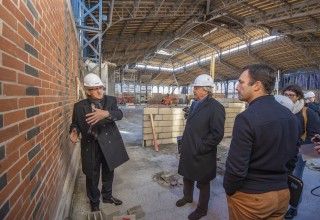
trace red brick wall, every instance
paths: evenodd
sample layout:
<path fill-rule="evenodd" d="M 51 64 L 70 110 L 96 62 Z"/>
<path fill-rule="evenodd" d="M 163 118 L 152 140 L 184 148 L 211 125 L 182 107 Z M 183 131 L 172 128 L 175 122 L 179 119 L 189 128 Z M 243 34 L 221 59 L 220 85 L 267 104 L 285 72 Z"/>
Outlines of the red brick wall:
<path fill-rule="evenodd" d="M 0 0 L 0 151 L 0 219 L 53 219 L 56 213 L 59 200 L 62 195 L 62 188 L 68 165 L 74 149 L 69 146 L 68 133 L 73 104 L 76 100 L 76 86 L 75 77 L 78 73 L 78 44 L 74 27 L 74 23 L 67 4 L 68 0 Z"/>

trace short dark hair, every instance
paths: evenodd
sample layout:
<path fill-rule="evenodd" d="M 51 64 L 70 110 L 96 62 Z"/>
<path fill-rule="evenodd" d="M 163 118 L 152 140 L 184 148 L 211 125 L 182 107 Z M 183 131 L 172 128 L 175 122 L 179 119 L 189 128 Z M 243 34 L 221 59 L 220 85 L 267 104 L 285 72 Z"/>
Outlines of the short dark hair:
<path fill-rule="evenodd" d="M 304 94 L 301 87 L 299 85 L 293 84 L 292 85 L 288 85 L 285 89 L 284 88 L 282 94 L 284 94 L 286 90 L 287 91 L 291 91 L 295 93 L 297 95 L 298 99 L 302 99 L 304 98 Z"/>
<path fill-rule="evenodd" d="M 276 74 L 275 70 L 271 67 L 265 64 L 251 64 L 253 65 L 249 65 L 243 68 L 243 72 L 244 71 L 248 70 L 250 78 L 251 78 L 249 84 L 249 85 L 253 85 L 255 82 L 260 81 L 262 84 L 264 88 L 264 92 L 267 94 L 271 94 L 273 92 L 275 84 L 276 78 Z"/>

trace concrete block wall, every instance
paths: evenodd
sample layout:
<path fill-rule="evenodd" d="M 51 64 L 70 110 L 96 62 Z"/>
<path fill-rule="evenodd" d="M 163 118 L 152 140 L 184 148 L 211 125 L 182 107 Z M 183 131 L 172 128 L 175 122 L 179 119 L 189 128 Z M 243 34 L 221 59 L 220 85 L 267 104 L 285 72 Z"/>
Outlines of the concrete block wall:
<path fill-rule="evenodd" d="M 163 144 L 176 143 L 176 137 L 182 135 L 184 128 L 186 120 L 184 118 L 182 108 L 144 108 L 143 127 L 143 142 L 144 140 L 143 146 L 150 146 L 154 145 L 153 140 L 153 134 L 150 117 L 150 114 L 152 114 L 158 144 Z"/>
<path fill-rule="evenodd" d="M 236 116 L 241 112 L 245 110 L 245 103 L 238 100 L 239 99 L 233 98 L 217 98 L 218 101 L 225 107 L 226 115 L 225 128 L 224 137 L 231 137 L 232 135 L 232 131 L 235 119 Z"/>
<path fill-rule="evenodd" d="M 177 143 L 176 136 L 182 136 L 186 122 L 182 108 L 144 108 L 143 127 L 143 146 L 154 146 L 153 134 L 150 117 L 151 113 L 153 118 L 157 141 L 158 144 L 164 144 Z M 224 137 L 231 137 L 232 133 L 233 126 L 236 115 L 241 112 L 245 109 L 245 104 L 237 99 L 216 99 L 224 105 L 226 112 L 225 133 Z"/>
<path fill-rule="evenodd" d="M 79 158 L 75 160 L 76 150 L 75 146 L 69 146 L 68 133 L 73 104 L 77 99 L 76 84 L 75 77 L 79 72 L 78 42 L 75 30 L 73 16 L 70 10 L 70 1 L 60 0 L 0 0 L 0 153 L 0 219 L 54 219 L 57 214 L 66 185 L 67 179 L 74 178 L 79 162 Z"/>

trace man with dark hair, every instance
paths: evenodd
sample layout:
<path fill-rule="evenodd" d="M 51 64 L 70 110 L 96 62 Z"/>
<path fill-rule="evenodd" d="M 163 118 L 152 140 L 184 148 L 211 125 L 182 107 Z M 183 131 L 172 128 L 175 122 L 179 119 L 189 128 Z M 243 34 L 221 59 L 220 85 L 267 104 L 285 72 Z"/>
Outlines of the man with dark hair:
<path fill-rule="evenodd" d="M 239 78 L 239 83 L 237 86 L 238 95 L 240 100 L 248 102 L 250 106 L 244 111 L 237 115 L 234 126 L 232 139 L 228 156 L 226 163 L 226 169 L 223 184 L 226 192 L 229 212 L 229 219 L 283 219 L 285 213 L 289 202 L 290 196 L 287 183 L 288 163 L 293 161 L 296 155 L 300 129 L 296 117 L 291 113 L 289 109 L 277 102 L 271 93 L 273 92 L 276 75 L 275 71 L 267 65 L 256 64 L 245 67 Z"/>

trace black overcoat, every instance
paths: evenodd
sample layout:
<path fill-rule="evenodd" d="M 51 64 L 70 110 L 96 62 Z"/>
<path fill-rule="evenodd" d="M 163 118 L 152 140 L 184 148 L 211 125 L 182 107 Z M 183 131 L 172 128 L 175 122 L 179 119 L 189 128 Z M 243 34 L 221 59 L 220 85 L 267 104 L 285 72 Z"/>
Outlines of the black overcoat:
<path fill-rule="evenodd" d="M 120 165 L 129 160 L 122 138 L 115 122 L 116 121 L 122 119 L 123 115 L 122 111 L 117 107 L 116 97 L 104 95 L 104 104 L 103 109 L 109 111 L 111 118 L 102 120 L 98 122 L 95 126 L 94 130 L 96 130 L 97 140 L 100 146 L 110 170 L 113 170 Z M 81 148 L 82 168 L 83 172 L 86 176 L 91 178 L 93 174 L 94 150 L 95 138 L 91 135 L 87 133 L 89 128 L 89 124 L 85 121 L 86 117 L 85 114 L 92 112 L 91 104 L 87 98 L 74 104 L 74 107 L 72 119 L 72 123 L 70 127 L 70 133 L 74 127 L 76 128 L 79 135 L 81 132 Z"/>
<path fill-rule="evenodd" d="M 216 177 L 216 164 L 217 146 L 224 136 L 225 110 L 223 105 L 213 98 L 208 96 L 199 104 L 194 111 L 194 103 L 192 104 L 183 135 L 181 153 L 179 164 L 178 173 L 188 179 L 205 183 L 210 181 Z"/>

